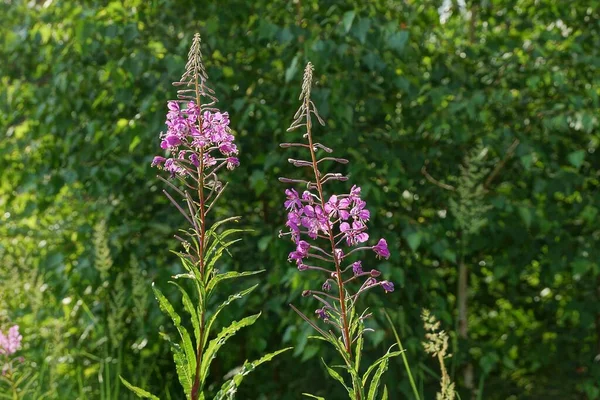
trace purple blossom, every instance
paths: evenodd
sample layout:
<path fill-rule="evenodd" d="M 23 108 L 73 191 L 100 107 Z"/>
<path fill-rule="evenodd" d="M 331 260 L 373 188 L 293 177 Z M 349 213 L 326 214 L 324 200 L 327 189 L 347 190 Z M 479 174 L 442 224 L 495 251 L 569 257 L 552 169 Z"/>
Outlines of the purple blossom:
<path fill-rule="evenodd" d="M 380 239 L 377 245 L 373 246 L 372 249 L 374 250 L 378 257 L 389 259 L 390 253 L 388 249 L 387 243 L 385 239 Z"/>
<path fill-rule="evenodd" d="M 356 199 L 360 199 L 361 189 L 359 186 L 353 185 L 350 191 L 349 197 L 348 197 L 351 201 L 355 201 Z"/>
<path fill-rule="evenodd" d="M 227 168 L 231 170 L 240 165 L 239 159 L 235 157 L 228 157 L 226 160 L 227 164 Z"/>
<path fill-rule="evenodd" d="M 203 163 L 205 168 L 213 166 L 217 164 L 217 162 L 216 158 L 207 153 L 204 153 L 204 161 Z"/>
<path fill-rule="evenodd" d="M 354 202 L 354 207 L 351 209 L 350 214 L 354 219 L 357 219 L 361 221 L 368 221 L 370 217 L 370 213 L 369 210 L 365 209 L 366 204 L 367 203 L 359 198 L 357 198 Z"/>
<path fill-rule="evenodd" d="M 357 244 L 366 242 L 369 238 L 369 235 L 365 231 L 367 228 L 363 222 L 359 221 L 354 221 L 351 225 L 346 222 L 341 223 L 339 227 L 340 231 L 345 234 L 344 235 L 349 246 L 352 246 Z"/>
<path fill-rule="evenodd" d="M 310 192 L 307 190 L 303 192 L 302 199 L 303 200 L 310 204 L 313 204 L 314 199 L 315 195 Z"/>
<path fill-rule="evenodd" d="M 351 264 L 354 275 L 358 275 L 363 273 L 362 266 L 362 262 L 360 261 L 358 261 Z"/>
<path fill-rule="evenodd" d="M 224 161 L 228 169 L 233 169 L 239 165 L 239 158 L 233 157 L 239 153 L 234 141 L 234 137 L 231 133 L 229 116 L 227 112 L 211 111 L 203 111 L 201 129 L 198 124 L 200 116 L 200 109 L 192 100 L 183 106 L 173 100 L 167 103 L 168 110 L 166 122 L 167 132 L 161 134 L 160 147 L 170 153 L 171 157 L 166 158 L 159 156 L 154 157 L 152 165 L 170 172 L 172 176 L 178 175 L 183 176 L 196 173 L 192 166 L 198 168 L 202 165 L 205 170 L 216 166 L 219 161 Z M 201 164 L 200 154 L 204 155 Z M 211 171 L 206 171 L 207 176 Z"/>
<path fill-rule="evenodd" d="M 14 324 L 8 331 L 5 336 L 0 330 L 0 354 L 9 355 L 13 354 L 21 347 L 21 343 L 22 337 L 19 333 L 19 326 Z"/>
<path fill-rule="evenodd" d="M 190 160 L 195 167 L 199 167 L 200 166 L 200 162 L 197 155 L 198 154 L 192 153 L 189 158 L 190 158 Z"/>
<path fill-rule="evenodd" d="M 321 309 L 317 309 L 315 312 L 320 319 L 327 320 L 329 317 L 328 313 L 326 312 L 325 308 L 320 308 Z"/>
<path fill-rule="evenodd" d="M 322 288 L 322 290 L 326 292 L 330 291 L 332 286 L 329 280 L 327 280 L 323 283 Z"/>
<path fill-rule="evenodd" d="M 347 220 L 351 214 L 347 210 L 350 204 L 350 200 L 346 198 L 339 199 L 337 195 L 332 195 L 329 200 L 325 205 L 325 210 L 329 215 L 330 217 L 334 218 L 338 217 L 342 220 Z"/>
<path fill-rule="evenodd" d="M 285 201 L 284 205 L 286 209 L 292 210 L 294 211 L 301 208 L 302 207 L 302 203 L 296 190 L 294 189 L 286 189 L 285 192 L 287 200 Z"/>
<path fill-rule="evenodd" d="M 393 292 L 394 290 L 394 284 L 391 282 L 387 281 L 384 281 L 380 282 L 381 287 L 383 288 L 386 293 Z"/>
<path fill-rule="evenodd" d="M 155 156 L 153 160 L 151 165 L 154 166 L 162 166 L 166 160 L 166 158 L 161 156 Z"/>
<path fill-rule="evenodd" d="M 306 257 L 310 248 L 310 244 L 308 242 L 304 241 L 299 241 L 298 245 L 297 243 L 296 251 L 291 252 L 289 255 L 289 260 L 294 260 L 298 263 L 304 258 Z"/>
<path fill-rule="evenodd" d="M 288 213 L 288 218 L 286 224 L 287 227 L 289 228 L 292 235 L 292 239 L 297 242 L 297 238 L 299 235 L 300 229 L 299 227 L 301 223 L 301 218 L 299 213 L 294 211 L 292 211 Z"/>

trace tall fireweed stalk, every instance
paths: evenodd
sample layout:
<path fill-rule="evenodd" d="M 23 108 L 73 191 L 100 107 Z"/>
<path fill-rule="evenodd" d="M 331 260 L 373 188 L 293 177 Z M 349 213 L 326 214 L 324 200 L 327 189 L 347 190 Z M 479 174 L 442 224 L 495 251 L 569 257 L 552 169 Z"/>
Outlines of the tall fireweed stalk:
<path fill-rule="evenodd" d="M 219 199 L 227 185 L 220 180 L 220 174 L 226 170 L 232 170 L 239 165 L 238 152 L 230 126 L 229 114 L 214 107 L 217 101 L 213 90 L 207 84 L 208 78 L 202 59 L 200 34 L 195 34 L 189 53 L 185 71 L 181 79 L 172 85 L 182 88 L 177 92 L 177 100 L 167 102 L 168 110 L 166 119 L 167 131 L 160 134 L 160 146 L 167 155 L 154 157 L 152 165 L 168 173 L 168 178 L 159 177 L 171 191 L 163 190 L 166 196 L 190 225 L 174 238 L 182 243 L 183 251 L 175 251 L 180 258 L 186 273 L 176 275 L 171 283 L 177 287 L 182 297 L 183 307 L 191 320 L 193 335 L 183 326 L 181 317 L 163 293 L 153 284 L 153 290 L 162 310 L 170 316 L 179 334 L 179 340 L 173 341 L 166 335 L 162 335 L 170 342 L 178 377 L 187 398 L 191 400 L 205 399 L 208 373 L 211 363 L 220 349 L 237 331 L 254 323 L 259 318 L 260 313 L 233 322 L 214 336 L 211 330 L 221 312 L 230 304 L 253 291 L 257 285 L 231 295 L 217 307 L 209 310 L 209 302 L 224 281 L 256 274 L 264 271 L 234 272 L 220 272 L 215 265 L 232 244 L 240 240 L 231 237 L 244 230 L 232 228 L 225 229 L 225 224 L 239 221 L 239 217 L 231 217 L 210 223 L 214 204 Z M 252 362 L 246 361 L 221 387 L 213 399 L 232 399 L 244 377 L 259 365 L 270 360 L 278 354 L 289 349 L 282 349 Z M 158 399 L 153 395 L 129 383 L 121 378 L 124 384 L 140 397 Z M 191 296 L 179 280 L 189 280 L 194 290 Z"/>
<path fill-rule="evenodd" d="M 320 334 L 317 338 L 327 341 L 335 347 L 345 362 L 342 368 L 350 378 L 351 386 L 347 384 L 346 379 L 323 361 L 329 375 L 343 385 L 352 400 L 377 399 L 382 375 L 387 369 L 390 357 L 398 356 L 401 352 L 390 350 L 361 373 L 360 365 L 364 333 L 369 330 L 364 327 L 364 320 L 371 315 L 366 309 L 359 313 L 357 307 L 359 298 L 369 290 L 379 289 L 386 293 L 395 291 L 392 281 L 380 280 L 381 272 L 368 266 L 377 258 L 388 258 L 390 254 L 386 240 L 381 238 L 373 245 L 366 228 L 371 215 L 361 195 L 361 188 L 353 185 L 348 193 L 338 194 L 326 194 L 324 187 L 327 182 L 349 180 L 344 174 L 323 172 L 328 163 L 348 164 L 348 160 L 331 156 L 333 150 L 325 145 L 315 141 L 313 130 L 313 116 L 321 125 L 325 125 L 311 98 L 313 67 L 309 62 L 305 68 L 300 98 L 301 104 L 288 131 L 303 130 L 302 142 L 281 143 L 282 148 L 296 148 L 307 153 L 308 160 L 288 159 L 292 165 L 309 170 L 309 179 L 279 178 L 280 182 L 303 185 L 304 189 L 301 194 L 293 188 L 285 190 L 286 198 L 284 205 L 287 211 L 286 231 L 279 234 L 290 238 L 296 247 L 289 255 L 289 261 L 294 263 L 302 274 L 307 274 L 307 278 L 320 278 L 320 289 L 303 291 L 303 296 L 313 298 L 319 305 L 315 312 L 317 321 L 304 314 L 291 304 L 293 309 Z M 385 386 L 381 399 L 388 399 L 387 390 Z M 359 259 L 371 255 L 372 259 Z M 309 397 L 319 398 L 313 395 L 304 394 Z"/>

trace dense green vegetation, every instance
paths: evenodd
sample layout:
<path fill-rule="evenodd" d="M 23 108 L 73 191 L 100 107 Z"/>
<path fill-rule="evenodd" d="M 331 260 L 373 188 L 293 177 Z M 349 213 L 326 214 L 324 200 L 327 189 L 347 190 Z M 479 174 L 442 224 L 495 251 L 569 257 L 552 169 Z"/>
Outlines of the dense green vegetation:
<path fill-rule="evenodd" d="M 439 317 L 452 337 L 448 370 L 464 400 L 469 398 L 470 381 L 483 399 L 600 399 L 600 162 L 595 152 L 600 144 L 600 8 L 591 1 L 512 0 L 450 1 L 452 11 L 439 13 L 442 1 L 250 1 L 204 2 L 171 0 L 79 2 L 0 1 L 0 130 L 0 331 L 17 322 L 21 327 L 28 398 L 128 398 L 129 393 L 118 381 L 118 375 L 167 399 L 183 399 L 167 344 L 157 332 L 175 333 L 153 299 L 151 281 L 166 287 L 166 278 L 183 270 L 170 250 L 178 246 L 173 234 L 185 223 L 161 192 L 163 186 L 150 166 L 164 128 L 166 101 L 176 95 L 170 83 L 180 78 L 194 31 L 202 33 L 207 70 L 224 110 L 229 111 L 240 149 L 241 166 L 227 178 L 231 182 L 216 214 L 242 216 L 241 226 L 252 229 L 219 268 L 240 270 L 267 269 L 266 275 L 244 283 L 261 286 L 230 310 L 229 321 L 262 311 L 257 323 L 233 337 L 211 370 L 215 384 L 244 361 L 284 347 L 296 347 L 249 375 L 240 389 L 239 399 L 292 399 L 307 391 L 332 399 L 343 398 L 342 389 L 328 379 L 320 358 L 334 360 L 332 349 L 308 339 L 312 329 L 287 307 L 291 300 L 313 313 L 312 304 L 296 301 L 309 285 L 286 260 L 291 244 L 277 236 L 285 221 L 283 187 L 276 179 L 289 173 L 288 154 L 278 148 L 295 113 L 303 65 L 310 60 L 317 68 L 313 98 L 328 125 L 314 134 L 353 162 L 343 168 L 360 184 L 372 213 L 371 236 L 387 238 L 392 255 L 380 268 L 397 286 L 393 295 L 364 297 L 374 314 L 365 343 L 366 358 L 381 355 L 396 340 L 383 312 L 385 306 L 398 332 L 423 399 L 432 399 L 440 384 L 437 363 L 421 346 L 425 332 L 419 316 L 423 307 Z M 391 400 L 413 396 L 401 358 L 392 359 L 385 377 Z"/>

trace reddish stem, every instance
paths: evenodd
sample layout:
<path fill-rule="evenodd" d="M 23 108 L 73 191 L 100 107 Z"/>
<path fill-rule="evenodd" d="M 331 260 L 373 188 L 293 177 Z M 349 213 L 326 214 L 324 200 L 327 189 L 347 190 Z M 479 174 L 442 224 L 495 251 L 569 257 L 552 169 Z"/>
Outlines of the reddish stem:
<path fill-rule="evenodd" d="M 351 358 L 351 340 L 350 340 L 348 319 L 347 315 L 344 285 L 342 278 L 342 272 L 340 266 L 340 261 L 337 256 L 335 250 L 335 239 L 329 219 L 327 225 L 328 234 L 333 258 L 335 264 L 336 274 L 336 281 L 338 286 L 339 298 L 341 310 L 343 336 L 345 348 Z M 323 211 L 325 209 L 325 203 L 321 181 L 321 178 L 312 138 L 311 128 L 312 126 L 310 114 L 310 102 L 307 94 L 304 100 L 304 106 L 306 114 L 306 123 L 307 135 L 311 157 L 313 170 L 315 178 L 316 186 Z"/>

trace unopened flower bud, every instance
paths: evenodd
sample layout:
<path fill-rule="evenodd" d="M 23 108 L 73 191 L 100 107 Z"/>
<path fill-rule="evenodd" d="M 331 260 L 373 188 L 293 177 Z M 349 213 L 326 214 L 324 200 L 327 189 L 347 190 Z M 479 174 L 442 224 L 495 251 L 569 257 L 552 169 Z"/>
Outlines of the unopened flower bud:
<path fill-rule="evenodd" d="M 373 277 L 377 277 L 381 275 L 381 272 L 377 270 L 373 269 L 370 272 L 370 276 Z"/>
<path fill-rule="evenodd" d="M 309 296 L 311 295 L 311 291 L 309 290 L 305 290 L 302 292 L 302 296 L 305 297 Z"/>
<path fill-rule="evenodd" d="M 308 269 L 308 266 L 302 263 L 298 263 L 298 269 L 299 271 L 303 271 Z"/>

